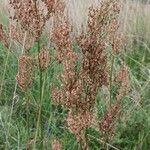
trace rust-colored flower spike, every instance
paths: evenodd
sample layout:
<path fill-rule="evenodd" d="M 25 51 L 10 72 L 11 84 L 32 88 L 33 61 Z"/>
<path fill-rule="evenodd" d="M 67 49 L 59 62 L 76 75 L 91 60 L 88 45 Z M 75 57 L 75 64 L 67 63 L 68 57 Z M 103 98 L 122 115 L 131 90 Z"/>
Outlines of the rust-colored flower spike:
<path fill-rule="evenodd" d="M 64 71 L 61 78 L 62 84 L 59 90 L 57 88 L 53 95 L 53 98 L 59 98 L 58 100 L 54 100 L 54 102 L 59 101 L 62 106 L 66 108 L 69 112 L 67 119 L 68 126 L 70 131 L 75 135 L 78 141 L 84 141 L 84 134 L 86 129 L 91 125 L 91 121 L 93 117 L 93 110 L 95 105 L 98 89 L 104 85 L 108 86 L 107 56 L 105 52 L 106 48 L 107 48 L 105 44 L 109 42 L 108 38 L 110 25 L 112 20 L 107 20 L 115 15 L 113 4 L 114 0 L 110 0 L 106 1 L 103 1 L 100 8 L 94 9 L 96 8 L 90 8 L 88 22 L 88 26 L 87 33 L 82 33 L 80 37 L 76 39 L 79 46 L 80 46 L 83 54 L 80 60 L 81 62 L 81 68 L 78 73 L 75 70 L 76 64 L 79 59 L 74 51 L 73 52 L 72 46 L 73 42 L 70 37 L 70 33 L 72 30 L 67 20 L 63 22 L 58 16 L 57 19 L 57 27 L 53 29 L 52 39 L 56 46 L 57 58 L 58 62 L 63 63 Z"/>
<path fill-rule="evenodd" d="M 43 51 L 42 49 L 38 55 L 39 62 L 39 66 L 41 71 L 45 71 L 49 66 L 50 60 L 50 56 L 49 51 L 47 51 L 43 49 Z"/>
<path fill-rule="evenodd" d="M 80 93 L 82 93 L 81 87 L 81 82 L 77 80 L 75 70 L 76 63 L 78 58 L 77 59 L 77 55 L 73 52 L 72 45 L 73 44 L 71 39 L 70 36 L 71 31 L 72 33 L 72 28 L 67 19 L 66 19 L 63 21 L 59 18 L 65 18 L 63 15 L 63 12 L 55 12 L 57 13 L 57 17 L 55 19 L 55 23 L 57 24 L 54 24 L 55 28 L 54 28 L 52 36 L 52 40 L 55 44 L 56 45 L 57 59 L 58 62 L 63 64 L 64 71 L 62 75 L 61 76 L 62 84 L 60 92 L 61 97 L 60 98 L 59 96 L 61 105 L 68 109 L 71 108 L 71 109 L 75 109 L 76 107 L 77 101 L 80 101 Z M 58 92 L 53 91 L 54 94 L 52 94 L 56 96 Z M 64 9 L 61 9 L 61 11 L 64 11 Z M 60 6 L 62 5 L 64 4 L 60 4 Z"/>
<path fill-rule="evenodd" d="M 57 58 L 58 62 L 63 64 L 64 71 L 61 77 L 62 84 L 59 90 L 57 87 L 53 92 L 53 103 L 61 102 L 58 104 L 60 104 L 71 112 L 68 114 L 67 121 L 69 130 L 75 135 L 78 141 L 82 140 L 84 136 L 84 132 L 87 127 L 90 123 L 90 119 L 89 118 L 93 115 L 88 115 L 91 113 L 87 112 L 83 113 L 82 107 L 85 111 L 85 106 L 86 108 L 85 101 L 83 104 L 81 97 L 82 97 L 83 89 L 82 81 L 78 77 L 75 71 L 76 61 L 77 63 L 78 58 L 74 51 L 73 52 L 72 45 L 73 43 L 70 37 L 70 33 L 72 30 L 71 26 L 70 26 L 68 21 L 61 22 L 63 21 L 58 19 L 60 18 L 58 16 L 57 18 L 57 22 L 58 26 L 54 29 L 52 37 L 53 42 L 57 45 L 56 46 Z M 59 13 L 60 16 L 63 13 Z"/>
<path fill-rule="evenodd" d="M 40 1 L 44 2 L 44 3 L 47 8 L 47 12 L 46 17 L 47 21 L 51 16 L 51 14 L 55 13 L 55 8 L 56 0 L 42 0 Z"/>
<path fill-rule="evenodd" d="M 52 150 L 61 150 L 62 149 L 61 146 L 62 148 L 60 141 L 55 139 L 52 143 Z"/>
<path fill-rule="evenodd" d="M 113 40 L 112 45 L 112 49 L 114 54 L 119 54 L 122 50 L 125 43 L 125 36 L 124 38 L 123 34 L 119 33 L 121 34 L 117 34 L 115 38 Z"/>
<path fill-rule="evenodd" d="M 9 41 L 8 43 L 8 38 L 6 34 L 5 34 L 3 30 L 3 26 L 4 25 L 0 24 L 0 40 L 5 47 L 8 48 L 9 43 L 8 45 Z"/>
<path fill-rule="evenodd" d="M 21 31 L 22 31 L 20 36 L 23 37 L 24 37 L 24 33 L 26 32 L 28 38 L 25 44 L 26 49 L 27 53 L 32 46 L 33 46 L 34 42 L 38 41 L 44 29 L 46 23 L 49 19 L 54 11 L 54 7 L 55 1 L 53 0 L 41 0 L 40 2 L 36 0 L 9 0 L 10 7 L 14 9 L 14 14 L 11 18 L 19 23 L 20 26 L 17 27 L 20 27 L 21 25 Z M 42 3 L 43 1 L 45 5 L 42 8 L 40 4 Z M 19 43 L 22 43 L 19 39 L 18 37 Z M 48 11 L 45 11 L 46 10 Z M 27 43 L 27 46 L 26 45 Z"/>
<path fill-rule="evenodd" d="M 78 113 L 78 115 L 74 115 L 71 111 L 69 111 L 67 119 L 67 121 L 70 132 L 74 134 L 75 135 L 78 142 L 86 140 L 85 139 L 85 133 L 84 133 L 87 128 L 90 127 L 93 116 L 92 116 L 93 114 L 89 112 L 83 113 Z"/>
<path fill-rule="evenodd" d="M 119 54 L 122 50 L 125 43 L 125 36 L 121 33 L 120 29 L 120 25 L 119 21 L 115 18 L 111 23 L 109 29 L 109 38 L 108 36 L 111 46 L 112 46 L 112 50 L 114 54 Z"/>
<path fill-rule="evenodd" d="M 116 128 L 117 120 L 120 117 L 121 113 L 121 103 L 124 97 L 128 94 L 130 87 L 130 82 L 129 77 L 128 70 L 127 66 L 123 66 L 119 71 L 115 79 L 116 86 L 118 86 L 118 95 L 116 95 L 116 102 L 112 105 L 109 107 L 104 116 L 104 117 L 100 123 L 100 130 L 103 134 L 105 138 L 106 135 L 108 139 L 107 140 L 112 138 L 114 134 L 114 132 Z"/>
<path fill-rule="evenodd" d="M 100 8 L 94 8 L 92 7 L 89 9 L 88 22 L 87 34 L 82 33 L 80 37 L 77 38 L 77 42 L 80 47 L 81 47 L 83 55 L 82 67 L 80 75 L 82 79 L 88 88 L 88 92 L 86 94 L 86 104 L 90 103 L 89 104 L 89 109 L 93 108 L 98 89 L 104 85 L 107 86 L 108 84 L 108 74 L 107 57 L 106 52 L 107 46 L 106 48 L 106 43 L 110 44 L 108 39 L 109 35 L 109 30 L 112 20 L 109 18 L 115 18 L 114 16 L 116 15 L 113 10 L 113 5 L 114 1 L 110 0 L 105 1 L 107 0 L 101 2 Z"/>
<path fill-rule="evenodd" d="M 28 56 L 23 55 L 23 57 L 22 55 L 19 59 L 19 64 L 18 73 L 16 77 L 17 82 L 19 87 L 24 91 L 25 91 L 29 88 L 31 87 L 33 78 L 33 67 L 32 58 Z"/>
<path fill-rule="evenodd" d="M 115 129 L 116 129 L 117 121 L 118 117 L 119 119 L 120 111 L 120 104 L 119 104 L 115 103 L 117 104 L 112 105 L 106 112 L 103 118 L 100 123 L 99 128 L 100 132 L 101 132 L 104 139 L 105 140 L 111 140 L 113 138 Z"/>
<path fill-rule="evenodd" d="M 35 5 L 36 1 L 28 0 L 22 0 L 18 1 L 14 0 L 10 0 L 10 4 L 14 9 L 15 11 L 15 15 L 14 13 L 13 19 L 19 22 L 24 30 L 31 30 L 29 31 L 33 33 L 36 38 L 39 36 L 42 26 L 43 28 L 43 23 L 44 17 L 40 12 Z"/>
<path fill-rule="evenodd" d="M 116 98 L 117 100 L 118 101 L 119 101 L 127 95 L 130 89 L 130 85 L 129 72 L 128 67 L 124 65 L 120 70 L 117 75 L 115 79 L 115 81 L 119 88 L 118 90 L 118 94 Z"/>

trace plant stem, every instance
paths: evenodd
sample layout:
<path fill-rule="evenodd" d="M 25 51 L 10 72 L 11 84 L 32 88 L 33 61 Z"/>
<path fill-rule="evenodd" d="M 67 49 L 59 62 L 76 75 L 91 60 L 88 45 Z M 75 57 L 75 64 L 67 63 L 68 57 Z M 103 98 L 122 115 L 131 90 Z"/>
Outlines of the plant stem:
<path fill-rule="evenodd" d="M 26 94 L 26 118 L 27 126 L 28 138 L 29 140 L 30 132 L 29 127 L 30 129 L 29 122 L 29 102 L 28 91 L 24 94 Z"/>
<path fill-rule="evenodd" d="M 38 134 L 40 134 L 40 142 L 41 140 L 40 144 L 41 142 L 40 146 L 40 150 L 43 150 L 43 140 L 44 136 L 43 131 L 43 123 L 42 112 L 43 102 L 44 88 L 45 83 L 43 79 L 43 73 L 40 69 L 40 65 L 39 67 L 40 81 L 40 92 L 39 96 L 40 98 L 39 102 L 38 117 L 36 127 L 36 131 L 34 140 L 34 144 L 33 149 L 35 150 L 36 148 L 36 142 Z M 40 53 L 40 41 L 38 41 L 38 53 Z M 39 131 L 40 129 L 40 133 Z"/>
<path fill-rule="evenodd" d="M 6 61 L 4 67 L 4 69 L 1 82 L 0 93 L 0 97 L 2 94 L 3 86 L 5 78 L 7 67 L 10 54 L 9 49 L 6 57 Z"/>

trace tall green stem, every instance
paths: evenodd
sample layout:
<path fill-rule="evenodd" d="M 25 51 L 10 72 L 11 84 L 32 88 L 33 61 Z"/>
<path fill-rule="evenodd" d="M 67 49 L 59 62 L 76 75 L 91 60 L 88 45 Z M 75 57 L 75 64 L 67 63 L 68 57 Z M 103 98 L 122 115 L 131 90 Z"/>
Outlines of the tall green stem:
<path fill-rule="evenodd" d="M 30 131 L 29 118 L 30 113 L 29 110 L 29 101 L 28 90 L 25 94 L 26 98 L 26 125 L 27 123 L 26 127 L 27 125 L 28 138 L 30 138 Z"/>
<path fill-rule="evenodd" d="M 34 140 L 34 144 L 33 149 L 35 150 L 36 148 L 36 141 L 39 133 L 40 135 L 40 139 L 41 143 L 40 146 L 40 150 L 43 150 L 43 136 L 44 138 L 43 131 L 43 126 L 42 111 L 43 99 L 44 89 L 43 74 L 43 73 L 40 69 L 40 65 L 39 67 L 40 81 L 40 87 L 39 102 L 38 115 L 36 127 L 36 131 Z M 38 53 L 40 53 L 40 41 L 38 41 Z M 40 129 L 40 133 L 39 131 Z"/>
<path fill-rule="evenodd" d="M 33 149 L 35 150 L 36 148 L 36 143 L 37 137 L 39 133 L 38 131 L 40 130 L 40 142 L 41 140 L 40 145 L 40 150 L 43 150 L 43 136 L 44 138 L 43 131 L 43 126 L 42 121 L 43 123 L 42 118 L 42 112 L 43 98 L 44 90 L 43 77 L 43 73 L 40 68 L 40 59 L 39 61 L 39 69 L 40 81 L 39 85 L 40 83 L 40 95 L 39 99 L 40 98 L 39 102 L 38 115 L 37 123 L 36 127 L 36 131 L 34 140 L 34 144 Z M 38 45 L 38 49 L 37 47 L 38 53 L 39 55 L 40 51 L 40 38 L 37 43 Z M 36 8 L 36 13 L 38 13 L 37 7 L 37 3 L 36 5 L 37 0 L 34 0 L 35 10 Z"/>

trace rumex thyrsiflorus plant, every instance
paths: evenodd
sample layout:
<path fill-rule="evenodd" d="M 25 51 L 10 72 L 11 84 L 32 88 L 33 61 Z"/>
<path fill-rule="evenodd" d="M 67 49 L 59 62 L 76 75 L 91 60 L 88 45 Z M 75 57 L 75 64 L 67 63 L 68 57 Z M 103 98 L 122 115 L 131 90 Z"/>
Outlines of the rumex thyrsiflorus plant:
<path fill-rule="evenodd" d="M 128 68 L 121 58 L 120 70 L 114 69 L 115 57 L 120 57 L 125 41 L 122 33 L 119 19 L 121 8 L 121 0 L 102 0 L 97 7 L 91 6 L 89 10 L 86 30 L 83 30 L 78 36 L 74 32 L 74 28 L 71 24 L 65 6 L 66 1 L 56 0 L 9 0 L 10 10 L 12 14 L 10 17 L 11 23 L 8 28 L 8 34 L 4 32 L 2 25 L 0 27 L 0 39 L 4 46 L 9 50 L 9 41 L 13 42 L 11 47 L 14 47 L 17 42 L 21 49 L 18 60 L 18 72 L 16 75 L 16 84 L 21 89 L 25 96 L 26 112 L 25 118 L 26 120 L 26 127 L 28 131 L 28 136 L 26 144 L 26 149 L 46 149 L 46 132 L 45 125 L 48 119 L 43 114 L 47 110 L 44 110 L 44 100 L 45 89 L 49 88 L 50 97 L 49 105 L 50 117 L 59 109 L 65 112 L 65 117 L 61 121 L 63 128 L 63 132 L 69 132 L 74 135 L 79 149 L 86 150 L 90 149 L 89 142 L 88 128 L 94 128 L 99 132 L 101 136 L 100 138 L 107 142 L 111 141 L 115 135 L 118 120 L 122 114 L 122 102 L 128 93 L 130 88 L 130 84 Z M 97 113 L 97 96 L 103 87 L 106 87 L 109 91 L 109 101 L 106 105 L 106 109 L 103 115 L 99 117 Z M 29 97 L 30 92 L 35 92 L 31 89 L 35 86 L 38 86 L 38 97 L 36 100 L 37 105 L 33 115 L 36 121 L 31 124 L 30 109 L 32 103 Z M 52 138 L 51 148 L 55 150 L 63 149 L 63 145 L 57 134 L 53 134 L 54 130 L 50 132 Z M 46 80 L 46 76 L 48 76 L 52 70 L 53 64 L 63 68 L 61 71 L 57 73 L 55 77 L 58 83 L 52 81 Z M 51 35 L 45 31 L 46 26 L 49 22 L 52 27 Z M 116 88 L 116 93 L 114 94 L 113 88 Z M 9 148 L 9 146 L 6 142 L 6 147 Z M 52 124 L 48 122 L 48 126 Z"/>

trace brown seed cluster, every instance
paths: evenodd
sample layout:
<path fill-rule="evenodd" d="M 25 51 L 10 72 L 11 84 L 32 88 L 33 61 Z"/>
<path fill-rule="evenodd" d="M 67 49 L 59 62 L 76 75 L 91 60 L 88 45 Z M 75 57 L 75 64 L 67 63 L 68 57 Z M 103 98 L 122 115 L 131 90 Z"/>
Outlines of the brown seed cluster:
<path fill-rule="evenodd" d="M 119 21 L 115 18 L 111 23 L 110 25 L 109 32 L 109 37 L 108 37 L 110 41 L 111 47 L 112 45 L 113 54 L 120 54 L 120 53 L 123 48 L 125 42 L 125 38 L 121 32 L 120 31 L 120 25 Z"/>
<path fill-rule="evenodd" d="M 58 63 L 62 63 L 64 70 L 62 75 L 61 76 L 61 80 L 62 84 L 59 90 L 56 87 L 53 93 L 53 102 L 55 103 L 57 102 L 70 111 L 67 118 L 68 127 L 71 132 L 75 135 L 78 141 L 82 139 L 84 131 L 90 123 L 90 119 L 89 118 L 93 115 L 89 115 L 89 113 L 85 112 L 86 108 L 86 102 L 84 98 L 83 91 L 83 85 L 82 80 L 78 76 L 75 70 L 76 64 L 78 60 L 79 59 L 77 55 L 73 50 L 72 45 L 73 45 L 73 41 L 71 40 L 70 33 L 72 32 L 72 28 L 67 21 L 61 22 L 58 17 L 57 23 L 59 23 L 59 24 L 56 29 L 55 27 L 54 29 L 52 39 L 56 45 L 57 57 Z"/>
<path fill-rule="evenodd" d="M 114 29 L 116 27 L 111 27 L 114 19 L 117 19 L 119 11 L 115 8 L 114 1 L 109 0 L 102 2 L 100 8 L 95 8 L 91 7 L 89 11 L 88 24 L 88 28 L 86 33 L 82 33 L 79 37 L 76 38 L 76 42 L 81 49 L 80 57 L 75 53 L 72 47 L 74 42 L 70 36 L 72 29 L 68 21 L 63 21 L 65 22 L 60 21 L 57 15 L 57 28 L 54 28 L 53 33 L 52 39 L 56 46 L 57 58 L 58 62 L 63 64 L 64 71 L 61 76 L 61 80 L 62 84 L 60 88 L 55 88 L 53 95 L 53 101 L 56 105 L 57 102 L 70 111 L 67 118 L 68 127 L 71 132 L 75 135 L 78 141 L 85 141 L 84 136 L 86 129 L 91 125 L 91 121 L 94 115 L 93 112 L 95 106 L 96 98 L 99 88 L 103 86 L 103 85 L 108 86 L 108 71 L 106 50 L 107 48 L 107 44 L 111 44 L 110 39 L 109 41 L 110 36 L 114 37 L 118 28 Z M 81 62 L 81 67 L 77 73 L 76 69 L 78 60 Z M 109 31 L 110 28 L 115 31 L 110 34 Z"/>
<path fill-rule="evenodd" d="M 41 0 L 45 5 L 47 8 L 47 13 L 45 18 L 48 19 L 52 16 L 50 15 L 55 12 L 55 8 L 56 0 Z"/>
<path fill-rule="evenodd" d="M 85 133 L 84 133 L 86 128 L 88 128 L 91 124 L 92 118 L 92 114 L 89 112 L 87 112 L 83 114 L 84 113 L 80 113 L 77 115 L 72 115 L 74 114 L 70 111 L 67 118 L 67 122 L 69 127 L 69 129 L 71 133 L 75 134 L 76 137 L 78 142 L 82 141 L 83 139 L 84 141 L 84 137 Z"/>
<path fill-rule="evenodd" d="M 62 85 L 61 87 L 59 100 L 62 106 L 63 106 L 68 109 L 75 109 L 77 108 L 77 104 L 80 99 L 79 93 L 82 93 L 81 82 L 76 78 L 76 74 L 75 69 L 76 63 L 78 59 L 77 54 L 74 53 L 72 47 L 73 43 L 70 37 L 71 31 L 72 33 L 72 28 L 68 21 L 66 19 L 63 23 L 59 18 L 61 18 L 61 16 L 65 18 L 63 15 L 63 13 L 59 13 L 56 15 L 58 15 L 55 21 L 57 22 L 57 27 L 54 28 L 53 32 L 52 39 L 56 46 L 57 56 L 57 58 L 56 58 L 59 63 L 62 63 L 64 70 L 63 74 L 61 76 Z M 55 94 L 53 95 L 58 95 L 57 92 L 54 91 Z M 54 101 L 56 101 L 55 99 Z"/>
<path fill-rule="evenodd" d="M 34 0 L 9 0 L 9 3 L 11 7 L 14 10 L 14 14 L 11 18 L 17 22 L 19 22 L 19 24 L 18 28 L 20 28 L 21 26 L 20 39 L 18 36 L 16 40 L 19 40 L 19 44 L 23 42 L 20 42 L 22 36 L 23 38 L 26 31 L 28 37 L 27 42 L 26 42 L 28 46 L 24 46 L 27 47 L 27 51 L 28 50 L 32 47 L 35 42 L 38 41 L 44 29 L 46 23 L 49 19 L 54 11 L 54 7 L 55 1 L 53 0 L 44 0 L 40 1 Z M 42 2 L 44 3 L 44 7 L 42 9 L 40 6 Z M 47 10 L 45 13 L 45 9 Z M 17 30 L 18 32 L 18 29 Z"/>
<path fill-rule="evenodd" d="M 106 112 L 103 119 L 101 120 L 99 128 L 101 133 L 102 133 L 103 137 L 104 138 L 106 139 L 104 140 L 111 140 L 114 135 L 114 133 L 117 123 L 116 123 L 118 118 L 120 114 L 120 106 L 119 104 L 115 104 L 111 106 Z"/>
<path fill-rule="evenodd" d="M 116 125 L 117 125 L 117 121 L 119 117 L 121 114 L 121 110 L 122 106 L 121 103 L 124 97 L 128 94 L 130 87 L 130 83 L 128 70 L 127 66 L 123 66 L 119 71 L 115 79 L 115 83 L 118 88 L 118 93 L 115 98 L 117 100 L 107 109 L 105 114 L 104 117 L 100 123 L 100 130 L 103 134 L 106 139 L 107 137 L 107 140 L 111 140 L 111 139 L 115 133 Z"/>
<path fill-rule="evenodd" d="M 86 95 L 87 101 L 86 99 L 86 104 L 89 103 L 89 107 L 88 110 L 92 108 L 94 108 L 93 107 L 95 103 L 95 99 L 99 88 L 103 86 L 103 85 L 107 86 L 108 84 L 108 74 L 107 57 L 106 53 L 107 45 L 111 45 L 111 43 L 109 39 L 111 37 L 115 37 L 116 33 L 118 29 L 118 26 L 112 26 L 113 22 L 118 19 L 119 10 L 114 9 L 115 5 L 117 5 L 117 3 L 114 4 L 114 1 L 110 0 L 106 0 L 108 1 L 103 1 L 101 2 L 101 6 L 97 8 L 92 8 L 92 6 L 89 10 L 88 23 L 88 31 L 86 34 L 82 34 L 77 40 L 78 45 L 81 47 L 83 55 L 82 66 L 81 72 L 80 75 L 81 79 L 88 88 L 88 92 L 87 90 Z M 112 32 L 108 31 L 111 27 Z M 118 43 L 115 43 L 115 46 L 118 45 Z"/>
<path fill-rule="evenodd" d="M 41 28 L 43 27 L 44 23 L 44 18 L 43 13 L 42 15 L 40 11 L 39 11 L 35 5 L 36 1 L 28 0 L 21 1 L 23 0 L 18 1 L 14 0 L 10 0 L 10 5 L 14 8 L 15 12 L 15 13 L 12 19 L 17 20 L 15 21 L 19 21 L 19 22 L 24 30 L 31 30 L 29 31 L 33 33 L 36 38 L 40 36 L 39 35 L 41 32 Z"/>
<path fill-rule="evenodd" d="M 22 55 L 19 59 L 19 64 L 18 73 L 16 77 L 17 82 L 19 86 L 23 91 L 27 91 L 28 88 L 31 87 L 32 83 L 33 75 L 33 67 L 32 58 L 28 56 L 23 55 L 23 57 Z"/>
<path fill-rule="evenodd" d="M 25 32 L 23 32 L 21 28 L 20 29 L 19 25 L 17 26 L 16 24 L 16 26 L 12 24 L 10 24 L 8 28 L 8 32 L 9 36 L 12 40 L 13 45 L 14 44 L 18 44 L 22 46 L 24 46 L 24 53 L 28 53 L 30 48 L 32 47 L 34 42 L 34 38 L 30 37 L 29 33 Z M 25 42 L 24 44 L 22 43 Z"/>
<path fill-rule="evenodd" d="M 58 28 L 54 28 L 52 39 L 52 41 L 54 41 L 57 47 L 57 58 L 58 62 L 62 62 L 63 58 L 64 60 L 66 56 L 67 58 L 66 54 L 71 55 L 72 44 L 70 38 L 70 33 L 72 30 L 71 26 L 69 25 L 67 21 L 63 23 L 61 23 L 56 27 Z"/>
<path fill-rule="evenodd" d="M 115 80 L 117 85 L 118 85 L 119 89 L 118 90 L 118 94 L 116 98 L 118 102 L 119 101 L 126 96 L 130 89 L 130 83 L 129 74 L 128 67 L 124 65 L 120 70 L 117 75 Z"/>

